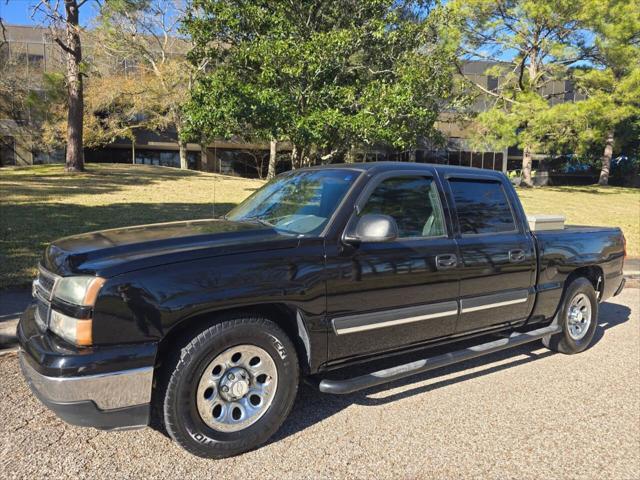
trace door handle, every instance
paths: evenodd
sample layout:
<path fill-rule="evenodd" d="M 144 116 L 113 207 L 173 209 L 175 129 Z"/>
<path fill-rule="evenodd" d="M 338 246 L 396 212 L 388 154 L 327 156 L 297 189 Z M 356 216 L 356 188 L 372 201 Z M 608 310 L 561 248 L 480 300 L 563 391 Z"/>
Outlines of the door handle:
<path fill-rule="evenodd" d="M 512 263 L 516 263 L 524 261 L 526 257 L 526 254 L 524 250 L 520 249 L 509 250 L 509 261 Z"/>
<path fill-rule="evenodd" d="M 436 266 L 438 270 L 444 270 L 453 268 L 457 266 L 457 256 L 454 254 L 445 254 L 436 256 Z"/>

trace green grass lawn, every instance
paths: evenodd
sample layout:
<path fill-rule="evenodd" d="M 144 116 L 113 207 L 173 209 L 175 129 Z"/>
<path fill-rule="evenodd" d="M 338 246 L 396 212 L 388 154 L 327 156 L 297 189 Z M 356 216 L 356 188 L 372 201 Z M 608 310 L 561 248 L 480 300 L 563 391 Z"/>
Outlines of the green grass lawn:
<path fill-rule="evenodd" d="M 623 231 L 627 241 L 627 254 L 631 257 L 640 257 L 640 190 L 632 188 L 593 186 L 561 187 L 546 187 L 530 189 L 517 189 L 519 195 L 527 214 L 561 214 L 566 216 L 566 224 L 600 226 L 613 226 L 620 227 Z"/>
<path fill-rule="evenodd" d="M 89 164 L 85 173 L 74 175 L 65 174 L 61 165 L 0 169 L 0 288 L 27 285 L 35 274 L 35 267 L 44 249 L 50 241 L 61 237 L 94 230 L 141 224 L 212 217 L 215 197 L 215 215 L 224 214 L 262 185 L 261 181 L 170 168 L 135 165 L 107 165 Z"/>
<path fill-rule="evenodd" d="M 50 241 L 60 237 L 94 230 L 139 224 L 210 217 L 214 214 L 213 207 L 215 191 L 215 215 L 222 215 L 261 185 L 262 181 L 160 167 L 125 165 L 102 165 L 90 164 L 84 174 L 67 175 L 59 165 L 1 169 L 0 175 L 0 288 L 28 285 L 35 273 L 35 266 L 43 250 Z M 640 194 L 639 190 L 611 187 L 605 188 L 595 187 L 551 187 L 519 191 L 527 213 L 558 213 L 566 215 L 568 223 L 594 225 L 614 225 L 622 227 L 627 238 L 629 255 L 640 256 Z"/>

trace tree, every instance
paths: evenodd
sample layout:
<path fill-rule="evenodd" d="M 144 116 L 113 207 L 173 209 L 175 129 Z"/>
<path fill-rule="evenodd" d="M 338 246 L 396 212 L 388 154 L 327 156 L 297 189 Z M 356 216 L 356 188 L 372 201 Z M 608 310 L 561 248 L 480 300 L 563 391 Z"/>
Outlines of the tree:
<path fill-rule="evenodd" d="M 83 83 L 80 14 L 81 7 L 86 4 L 88 0 L 64 0 L 62 7 L 59 2 L 51 0 L 40 0 L 34 9 L 34 14 L 39 14 L 49 26 L 52 38 L 64 52 L 66 57 L 67 116 L 66 141 L 66 159 L 65 170 L 69 172 L 78 172 L 84 170 L 83 136 Z"/>
<path fill-rule="evenodd" d="M 629 132 L 637 132 L 640 125 L 640 3 L 636 0 L 587 0 L 581 3 L 581 25 L 594 32 L 595 40 L 588 63 L 572 70 L 571 75 L 578 89 L 587 97 L 583 100 L 556 105 L 529 117 L 527 132 L 532 143 L 545 152 L 556 154 L 576 153 L 587 158 L 600 158 L 601 170 L 599 184 L 607 185 L 614 148 L 624 153 L 626 145 L 633 149 L 633 142 Z"/>
<path fill-rule="evenodd" d="M 550 154 L 560 154 L 575 153 L 586 159 L 592 159 L 593 164 L 601 164 L 600 185 L 607 185 L 611 158 L 614 150 L 631 154 L 625 147 L 637 149 L 640 121 L 640 75 L 636 73 L 616 83 L 606 70 L 590 70 L 577 77 L 585 76 L 593 81 L 596 77 L 598 88 L 587 89 L 588 96 L 584 100 L 556 105 L 530 118 L 528 131 L 533 142 L 536 147 Z M 584 79 L 579 82 L 584 85 Z M 607 91 L 603 88 L 608 85 Z"/>
<path fill-rule="evenodd" d="M 98 147 L 110 144 L 121 138 L 126 138 L 131 141 L 132 149 L 132 163 L 135 163 L 135 132 L 143 129 L 152 130 L 155 126 L 152 119 L 140 114 L 147 106 L 145 102 L 145 95 L 146 83 L 141 77 L 109 73 L 100 74 L 96 71 L 87 83 L 86 90 L 86 100 L 84 120 L 86 135 L 85 143 L 86 147 Z"/>
<path fill-rule="evenodd" d="M 396 148 L 414 147 L 420 137 L 433 138 L 439 136 L 434 126 L 441 105 L 447 101 L 455 102 L 452 64 L 455 51 L 443 30 L 447 22 L 446 12 L 429 2 L 382 0 L 313 0 L 294 2 L 287 0 L 264 2 L 237 0 L 196 0 L 184 26 L 193 39 L 192 61 L 208 60 L 215 68 L 199 80 L 187 109 L 189 129 L 195 132 L 206 131 L 221 137 L 248 131 L 258 139 L 292 142 L 292 168 L 316 161 L 328 162 L 342 158 L 357 146 L 368 146 L 382 141 Z"/>
<path fill-rule="evenodd" d="M 532 186 L 531 171 L 533 139 L 528 128 L 530 118 L 550 107 L 549 102 L 553 95 L 561 95 L 565 92 L 545 94 L 543 89 L 549 82 L 566 79 L 568 68 L 587 58 L 590 52 L 589 35 L 581 26 L 579 19 L 580 2 L 573 0 L 456 0 L 449 5 L 459 18 L 463 37 L 461 44 L 461 55 L 463 59 L 488 60 L 496 64 L 485 73 L 500 77 L 500 85 L 495 92 L 478 83 L 474 84 L 483 95 L 494 100 L 493 107 L 477 116 L 476 143 L 519 144 L 523 150 L 522 170 L 524 185 Z"/>
<path fill-rule="evenodd" d="M 10 122 L 10 136 L 28 150 L 46 151 L 51 146 L 64 147 L 62 140 L 65 136 L 67 121 L 67 89 L 64 75 L 50 72 L 39 74 L 29 70 L 25 50 L 21 50 L 14 44 L 11 49 L 5 47 L 4 32 L 0 32 L 0 94 L 0 119 Z M 55 142 L 51 142 L 52 138 L 48 136 L 48 121 L 56 124 Z M 9 147 L 14 148 L 13 142 Z"/>
<path fill-rule="evenodd" d="M 204 71 L 207 61 L 193 63 L 187 60 L 186 54 L 191 46 L 180 33 L 181 23 L 185 13 L 181 8 L 182 3 L 178 0 L 106 0 L 101 9 L 96 33 L 105 51 L 117 61 L 124 61 L 132 65 L 132 74 L 138 83 L 138 93 L 135 99 L 138 110 L 137 115 L 145 117 L 146 127 L 161 130 L 172 128 L 177 132 L 180 157 L 180 166 L 184 169 L 188 168 L 187 157 L 187 136 L 184 129 L 184 120 L 183 105 L 188 100 L 194 81 L 198 74 Z M 197 136 L 193 140 L 200 141 L 202 136 Z"/>
<path fill-rule="evenodd" d="M 33 98 L 29 85 L 26 63 L 17 58 L 15 54 L 11 55 L 7 46 L 4 27 L 0 22 L 0 70 L 2 74 L 0 78 L 0 119 L 11 122 L 12 136 L 20 138 L 22 144 L 29 144 L 36 136 L 37 131 L 32 128 L 32 124 L 29 120 L 29 112 Z M 0 141 L 4 141 L 4 137 L 0 137 Z"/>
<path fill-rule="evenodd" d="M 596 35 L 594 58 L 595 68 L 591 69 L 579 78 L 580 84 L 586 91 L 589 96 L 589 102 L 594 106 L 593 110 L 600 115 L 591 117 L 599 127 L 598 131 L 604 139 L 604 149 L 602 157 L 602 167 L 599 181 L 600 185 L 607 185 L 616 132 L 628 120 L 634 118 L 640 122 L 640 0 L 585 0 L 582 15 L 583 21 Z"/>

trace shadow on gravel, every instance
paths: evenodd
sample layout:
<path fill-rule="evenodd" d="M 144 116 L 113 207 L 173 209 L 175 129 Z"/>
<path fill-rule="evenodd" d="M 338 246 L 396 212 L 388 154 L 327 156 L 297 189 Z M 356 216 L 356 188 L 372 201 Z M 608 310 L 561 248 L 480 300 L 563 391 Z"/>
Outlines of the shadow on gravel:
<path fill-rule="evenodd" d="M 301 384 L 294 408 L 282 427 L 269 443 L 275 442 L 301 431 L 328 418 L 353 404 L 364 406 L 379 406 L 402 399 L 501 371 L 554 355 L 554 352 L 546 350 L 538 352 L 542 346 L 540 342 L 533 342 L 523 346 L 506 350 L 414 376 L 344 396 L 323 394 L 307 384 Z M 628 321 L 632 310 L 623 305 L 604 303 L 600 305 L 600 321 L 594 337 L 593 346 L 605 336 L 607 330 Z M 372 398 L 370 395 L 409 385 L 440 376 L 459 373 L 472 368 L 504 361 L 508 362 L 492 366 L 483 370 L 466 373 L 429 384 L 400 392 L 381 398 Z M 423 358 L 424 351 L 396 358 L 390 364 L 388 361 L 357 367 L 356 371 L 350 369 L 350 375 L 359 375 L 390 366 L 396 363 L 413 361 Z M 527 358 L 517 358 L 525 354 Z"/>

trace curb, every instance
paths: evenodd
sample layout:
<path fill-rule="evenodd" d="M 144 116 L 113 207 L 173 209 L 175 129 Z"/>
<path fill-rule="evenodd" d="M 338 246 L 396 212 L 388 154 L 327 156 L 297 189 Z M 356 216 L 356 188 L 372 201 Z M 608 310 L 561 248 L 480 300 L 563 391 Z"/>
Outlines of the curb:
<path fill-rule="evenodd" d="M 12 348 L 0 349 L 0 358 L 7 356 L 7 357 L 10 356 L 14 355 L 18 353 L 19 349 L 18 347 L 10 347 Z"/>
<path fill-rule="evenodd" d="M 17 344 L 16 331 L 19 319 L 14 319 L 2 321 L 0 323 L 0 352 L 13 348 L 17 348 Z"/>

